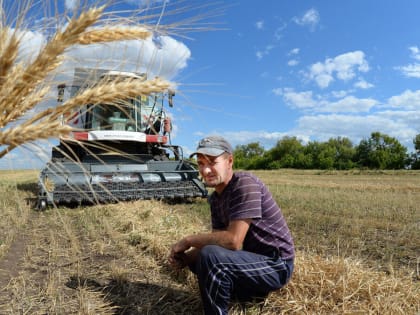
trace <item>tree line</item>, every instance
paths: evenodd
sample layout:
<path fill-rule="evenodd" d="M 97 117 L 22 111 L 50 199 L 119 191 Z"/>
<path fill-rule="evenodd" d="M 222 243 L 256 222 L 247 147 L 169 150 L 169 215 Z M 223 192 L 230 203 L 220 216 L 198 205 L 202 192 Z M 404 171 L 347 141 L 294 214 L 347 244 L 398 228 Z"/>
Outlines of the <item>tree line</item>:
<path fill-rule="evenodd" d="M 356 168 L 367 169 L 420 169 L 420 133 L 413 140 L 415 151 L 414 153 L 407 153 L 407 148 L 402 145 L 397 139 L 379 132 L 372 132 L 370 138 L 362 139 L 358 145 L 354 145 L 348 138 L 344 137 L 331 138 L 325 142 L 312 141 L 304 144 L 295 137 L 286 136 L 279 140 L 273 148 L 266 150 L 261 146 L 259 142 L 254 142 L 244 145 L 239 145 L 235 147 L 234 152 L 235 157 L 234 166 L 237 169 L 277 169 L 284 168 L 307 169 L 326 169 L 347 170 Z"/>

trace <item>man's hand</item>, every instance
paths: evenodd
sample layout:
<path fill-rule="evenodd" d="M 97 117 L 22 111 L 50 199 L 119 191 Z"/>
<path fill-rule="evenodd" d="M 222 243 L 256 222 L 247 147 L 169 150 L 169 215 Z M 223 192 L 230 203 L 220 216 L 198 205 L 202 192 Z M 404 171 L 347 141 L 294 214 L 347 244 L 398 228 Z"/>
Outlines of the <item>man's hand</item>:
<path fill-rule="evenodd" d="M 184 238 L 179 241 L 172 246 L 168 260 L 171 266 L 176 269 L 181 269 L 185 267 L 188 263 L 188 258 L 185 252 L 186 251 L 191 247 L 186 239 Z"/>
<path fill-rule="evenodd" d="M 173 255 L 171 254 L 168 259 L 169 263 L 174 269 L 178 269 L 178 270 L 182 269 L 187 266 L 187 255 L 184 253 L 178 253 Z"/>

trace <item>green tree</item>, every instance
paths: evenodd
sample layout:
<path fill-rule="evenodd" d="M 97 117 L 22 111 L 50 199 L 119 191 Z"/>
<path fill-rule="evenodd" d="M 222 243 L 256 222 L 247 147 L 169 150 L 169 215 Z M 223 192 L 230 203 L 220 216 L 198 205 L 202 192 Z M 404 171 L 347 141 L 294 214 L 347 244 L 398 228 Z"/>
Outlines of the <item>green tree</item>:
<path fill-rule="evenodd" d="M 345 169 L 351 169 L 356 165 L 353 161 L 356 151 L 351 140 L 345 137 L 338 137 L 336 138 L 331 138 L 328 142 L 328 146 L 334 149 L 334 169 L 344 170 Z"/>
<path fill-rule="evenodd" d="M 260 144 L 259 142 L 254 142 L 244 145 L 239 145 L 235 147 L 234 154 L 235 158 L 234 161 L 234 167 L 238 169 L 251 169 L 251 166 L 256 164 L 256 160 L 261 158 L 264 154 L 265 150 Z"/>
<path fill-rule="evenodd" d="M 400 169 L 405 167 L 407 158 L 407 149 L 398 142 L 398 140 L 385 134 L 381 134 L 380 132 L 372 132 L 370 139 L 362 139 L 356 150 L 356 158 L 359 165 L 363 167 L 378 169 Z"/>
<path fill-rule="evenodd" d="M 304 151 L 304 147 L 300 141 L 295 137 L 286 136 L 277 142 L 276 146 L 267 152 L 267 156 L 269 161 L 270 161 L 268 165 L 270 169 L 287 168 L 296 168 L 297 157 L 301 156 Z"/>
<path fill-rule="evenodd" d="M 410 165 L 412 169 L 420 169 L 420 134 L 418 134 L 413 140 L 414 147 L 415 151 L 416 152 L 412 153 L 410 161 Z"/>

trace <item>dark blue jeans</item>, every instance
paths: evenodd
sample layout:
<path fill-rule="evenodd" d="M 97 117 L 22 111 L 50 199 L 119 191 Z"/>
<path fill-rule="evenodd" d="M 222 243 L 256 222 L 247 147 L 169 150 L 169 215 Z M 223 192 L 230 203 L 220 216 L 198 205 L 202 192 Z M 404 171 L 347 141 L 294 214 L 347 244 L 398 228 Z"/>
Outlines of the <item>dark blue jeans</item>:
<path fill-rule="evenodd" d="M 233 299 L 243 303 L 267 296 L 269 292 L 276 290 L 284 286 L 290 278 L 293 271 L 293 260 L 284 260 L 278 257 L 277 253 L 273 251 L 272 255 L 267 256 L 241 250 L 235 251 L 226 249 L 222 247 L 214 245 L 208 245 L 202 248 L 195 264 L 189 267 L 197 276 L 205 315 L 215 314 L 222 315 L 228 314 L 228 310 L 229 304 Z"/>

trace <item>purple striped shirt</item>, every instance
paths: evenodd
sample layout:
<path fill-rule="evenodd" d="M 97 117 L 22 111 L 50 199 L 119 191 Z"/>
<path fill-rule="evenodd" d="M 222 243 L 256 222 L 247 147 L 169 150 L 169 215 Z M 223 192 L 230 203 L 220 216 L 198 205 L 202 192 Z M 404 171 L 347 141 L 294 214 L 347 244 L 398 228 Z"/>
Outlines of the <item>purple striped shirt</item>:
<path fill-rule="evenodd" d="M 230 221 L 241 219 L 252 219 L 251 223 L 243 244 L 243 250 L 259 253 L 266 253 L 272 248 L 278 248 L 280 255 L 283 259 L 289 259 L 294 258 L 294 246 L 292 237 L 284 217 L 279 207 L 266 186 L 260 179 L 250 173 L 242 172 L 236 172 L 221 194 L 213 192 L 209 199 L 211 209 L 212 225 L 213 229 L 223 230 L 227 228 Z"/>

